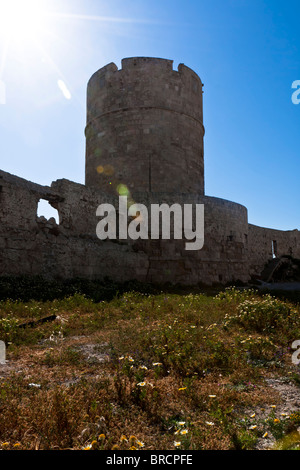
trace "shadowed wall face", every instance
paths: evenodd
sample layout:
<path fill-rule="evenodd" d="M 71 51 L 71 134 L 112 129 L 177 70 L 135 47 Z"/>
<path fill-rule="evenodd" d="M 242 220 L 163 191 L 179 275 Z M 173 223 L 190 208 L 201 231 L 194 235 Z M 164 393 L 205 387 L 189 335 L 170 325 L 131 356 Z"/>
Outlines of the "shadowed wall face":
<path fill-rule="evenodd" d="M 204 245 L 202 249 L 194 251 L 186 251 L 186 239 L 174 239 L 174 227 L 171 223 L 170 240 L 156 239 L 121 240 L 117 239 L 99 240 L 96 234 L 96 228 L 100 219 L 96 214 L 97 206 L 106 203 L 118 208 L 119 200 L 117 195 L 107 194 L 86 186 L 63 179 L 53 182 L 50 187 L 36 184 L 7 173 L 0 171 L 0 275 L 39 275 L 51 279 L 67 279 L 79 277 L 89 279 L 110 279 L 122 282 L 132 280 L 146 282 L 196 285 L 200 282 L 210 285 L 214 283 L 224 283 L 237 279 L 247 282 L 249 270 L 245 237 L 248 232 L 247 209 L 239 204 L 212 197 L 190 194 L 166 193 L 137 193 L 137 200 L 148 208 L 149 215 L 151 204 L 178 204 L 182 207 L 186 204 L 203 204 L 205 208 Z M 59 223 L 52 219 L 37 216 L 38 204 L 41 199 L 48 201 L 59 212 Z M 195 209 L 192 216 L 195 223 Z"/>
<path fill-rule="evenodd" d="M 153 58 L 131 58 L 122 60 L 122 69 L 118 70 L 115 64 L 109 64 L 94 74 L 88 84 L 87 101 L 86 152 L 86 185 L 95 187 L 102 191 L 117 194 L 119 185 L 127 187 L 130 193 L 143 192 L 159 192 L 204 194 L 203 125 L 202 83 L 199 77 L 189 68 L 180 63 L 177 71 L 173 70 L 173 61 Z"/>

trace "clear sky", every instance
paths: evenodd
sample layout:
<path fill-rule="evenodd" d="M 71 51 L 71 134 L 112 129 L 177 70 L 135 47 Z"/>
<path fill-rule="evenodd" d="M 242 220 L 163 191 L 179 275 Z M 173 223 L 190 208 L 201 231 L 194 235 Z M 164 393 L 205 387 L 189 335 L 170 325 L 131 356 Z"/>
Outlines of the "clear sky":
<path fill-rule="evenodd" d="M 300 163 L 300 105 L 292 104 L 292 83 L 300 78 L 300 1 L 253 0 L 11 0 L 0 0 L 0 169 L 41 184 L 50 185 L 53 180 L 64 178 L 84 184 L 86 103 L 86 86 L 91 74 L 108 63 L 114 62 L 120 67 L 122 58 L 137 56 L 161 57 L 174 60 L 174 68 L 183 63 L 193 69 L 204 81 L 205 169 L 205 191 L 207 195 L 219 197 L 243 204 L 248 208 L 249 222 L 257 225 L 288 230 L 300 228 L 300 187 L 299 183 Z"/>

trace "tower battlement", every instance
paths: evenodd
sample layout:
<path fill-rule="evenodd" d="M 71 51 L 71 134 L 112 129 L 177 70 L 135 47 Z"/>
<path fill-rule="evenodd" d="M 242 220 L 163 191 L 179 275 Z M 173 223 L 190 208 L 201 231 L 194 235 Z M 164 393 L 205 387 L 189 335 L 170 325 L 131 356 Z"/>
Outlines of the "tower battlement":
<path fill-rule="evenodd" d="M 122 66 L 119 70 L 115 63 L 111 63 L 98 70 L 90 79 L 88 83 L 87 103 L 88 123 L 104 112 L 123 107 L 143 105 L 155 106 L 164 106 L 179 112 L 183 112 L 199 120 L 202 124 L 203 118 L 202 89 L 203 84 L 199 76 L 191 69 L 182 63 L 178 65 L 178 70 L 173 70 L 173 60 L 144 57 L 122 58 Z M 117 91 L 120 92 L 117 101 L 116 96 Z"/>
<path fill-rule="evenodd" d="M 201 81 L 200 77 L 190 68 L 184 64 L 180 62 L 176 71 L 173 66 L 174 62 L 173 60 L 160 58 L 146 57 L 131 57 L 122 59 L 121 64 L 121 69 L 118 68 L 116 64 L 112 62 L 102 67 L 92 75 L 88 83 L 88 86 L 97 76 L 105 74 L 105 75 L 124 70 L 148 68 L 149 66 L 153 70 L 155 67 L 161 71 L 170 72 L 175 72 L 184 73 L 192 75 L 195 79 Z"/>

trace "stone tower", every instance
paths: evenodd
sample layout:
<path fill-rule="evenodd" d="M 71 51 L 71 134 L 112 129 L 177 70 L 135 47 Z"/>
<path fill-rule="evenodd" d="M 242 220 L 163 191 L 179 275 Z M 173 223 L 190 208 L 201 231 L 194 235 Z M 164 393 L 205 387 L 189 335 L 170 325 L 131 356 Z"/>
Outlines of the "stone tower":
<path fill-rule="evenodd" d="M 119 71 L 115 64 L 111 63 L 97 71 L 91 78 L 88 84 L 87 97 L 86 160 L 86 185 L 110 194 L 117 194 L 119 185 L 126 186 L 131 193 L 184 193 L 204 195 L 204 171 L 203 148 L 204 129 L 203 124 L 202 83 L 197 74 L 183 64 L 178 65 L 178 71 L 173 70 L 173 61 L 158 58 L 136 57 L 122 59 L 122 67 Z"/>

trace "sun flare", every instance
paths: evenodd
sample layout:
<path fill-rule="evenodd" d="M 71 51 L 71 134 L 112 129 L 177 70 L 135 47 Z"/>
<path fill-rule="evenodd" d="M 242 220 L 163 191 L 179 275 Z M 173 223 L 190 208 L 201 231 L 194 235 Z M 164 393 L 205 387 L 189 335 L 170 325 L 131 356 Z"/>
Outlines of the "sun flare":
<path fill-rule="evenodd" d="M 45 19 L 45 12 L 43 8 L 44 3 L 43 0 L 0 0 L 0 33 L 11 40 L 19 42 L 20 41 L 36 38 L 38 32 L 43 30 Z"/>
<path fill-rule="evenodd" d="M 25 83 L 32 88 L 34 83 L 41 85 L 39 78 L 47 66 L 50 70 L 56 75 L 56 84 L 62 95 L 68 101 L 74 97 L 68 79 L 60 66 L 60 62 L 66 65 L 69 52 L 73 44 L 73 36 L 69 45 L 68 40 L 79 22 L 87 23 L 92 21 L 100 24 L 107 23 L 126 23 L 141 22 L 141 20 L 135 20 L 128 18 L 123 18 L 77 13 L 71 11 L 61 10 L 62 4 L 61 0 L 0 0 L 0 104 L 6 104 L 6 88 L 8 77 L 12 74 L 16 77 L 22 76 L 21 83 L 23 87 Z"/>

